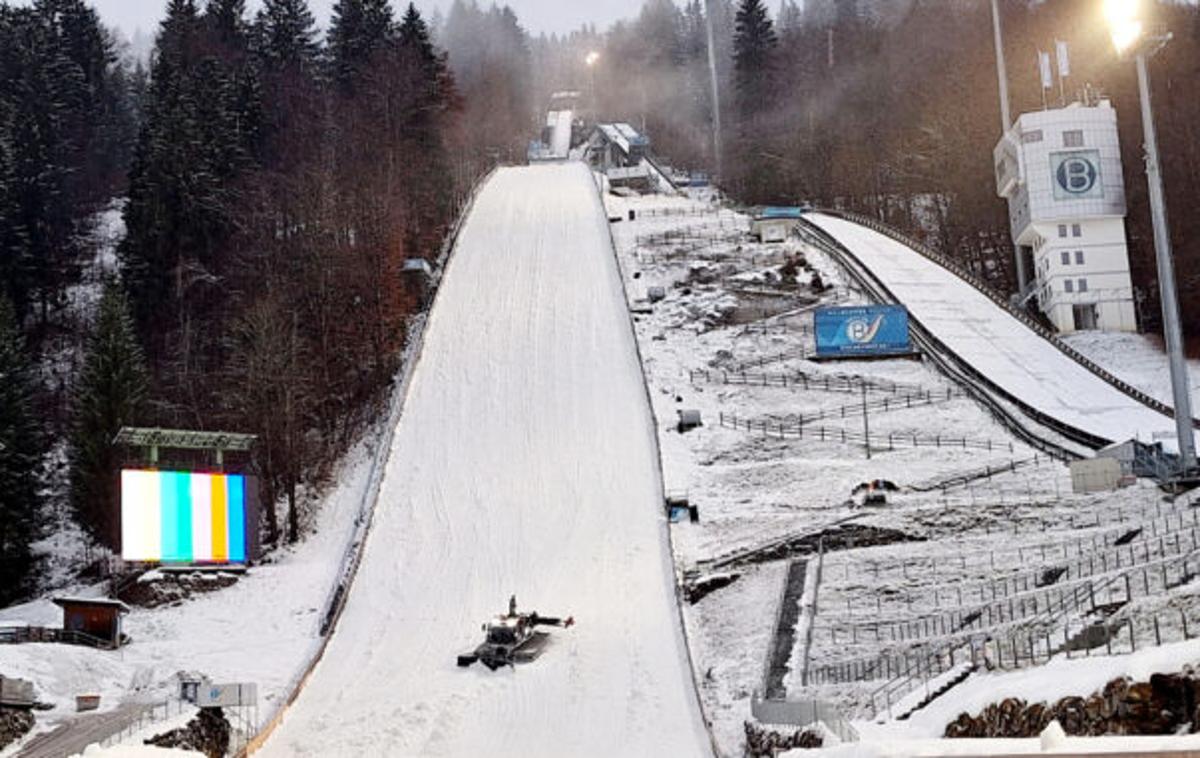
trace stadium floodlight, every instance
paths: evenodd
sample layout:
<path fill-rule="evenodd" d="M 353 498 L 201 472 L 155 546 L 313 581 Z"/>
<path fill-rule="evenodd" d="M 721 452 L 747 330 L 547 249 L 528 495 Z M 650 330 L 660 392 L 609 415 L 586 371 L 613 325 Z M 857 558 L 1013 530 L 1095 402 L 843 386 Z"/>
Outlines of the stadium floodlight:
<path fill-rule="evenodd" d="M 1181 320 L 1172 249 L 1155 123 L 1153 114 L 1148 59 L 1170 42 L 1172 35 L 1146 35 L 1141 0 L 1103 0 L 1103 8 L 1118 55 L 1132 54 L 1136 62 L 1144 136 L 1146 169 L 1153 227 L 1164 336 L 1167 348 L 1173 395 L 1176 427 L 1182 472 L 1185 476 L 1196 471 L 1197 463 L 1188 372 L 1185 360 Z"/>
<path fill-rule="evenodd" d="M 1141 17 L 1141 5 L 1140 0 L 1104 0 L 1104 14 L 1109 27 L 1113 43 L 1118 53 L 1123 54 L 1135 45 L 1143 37 L 1144 23 Z"/>

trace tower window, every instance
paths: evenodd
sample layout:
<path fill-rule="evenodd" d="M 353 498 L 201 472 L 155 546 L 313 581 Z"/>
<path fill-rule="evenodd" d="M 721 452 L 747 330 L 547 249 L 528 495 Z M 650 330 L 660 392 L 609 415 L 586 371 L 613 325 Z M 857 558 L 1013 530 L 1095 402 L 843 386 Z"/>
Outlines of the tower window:
<path fill-rule="evenodd" d="M 1072 236 L 1078 238 L 1082 236 L 1082 230 L 1080 224 L 1073 224 L 1072 227 Z"/>
<path fill-rule="evenodd" d="M 1058 225 L 1059 238 L 1067 238 L 1067 225 Z"/>
<path fill-rule="evenodd" d="M 1075 255 L 1076 264 L 1083 265 L 1085 261 L 1084 256 L 1084 251 L 1078 250 Z"/>
<path fill-rule="evenodd" d="M 1071 258 L 1069 251 L 1063 251 L 1061 255 L 1062 265 L 1070 265 Z"/>
<path fill-rule="evenodd" d="M 1083 293 L 1088 291 L 1088 284 L 1086 279 L 1082 278 L 1078 280 L 1078 291 Z"/>
<path fill-rule="evenodd" d="M 1065 292 L 1070 293 L 1074 292 L 1074 280 L 1067 279 L 1064 283 Z"/>
<path fill-rule="evenodd" d="M 1084 138 L 1082 130 L 1071 130 L 1063 132 L 1063 143 L 1065 147 L 1084 147 Z"/>

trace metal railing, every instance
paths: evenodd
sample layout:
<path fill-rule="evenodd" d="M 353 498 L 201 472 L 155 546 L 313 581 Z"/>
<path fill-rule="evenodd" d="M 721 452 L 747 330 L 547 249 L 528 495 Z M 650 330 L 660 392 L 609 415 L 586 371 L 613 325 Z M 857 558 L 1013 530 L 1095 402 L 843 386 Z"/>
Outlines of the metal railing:
<path fill-rule="evenodd" d="M 1013 442 L 935 435 L 923 435 L 913 432 L 862 433 L 839 428 L 807 425 L 801 421 L 795 422 L 744 419 L 723 412 L 718 415 L 721 427 L 781 440 L 796 439 L 868 447 L 873 451 L 894 450 L 898 448 L 928 448 L 974 450 L 991 452 L 1004 451 L 1011 453 L 1016 452 Z"/>
<path fill-rule="evenodd" d="M 68 644 L 88 647 L 104 650 L 115 650 L 119 648 L 119 644 L 81 632 L 55 627 L 27 626 L 9 626 L 0 628 L 0 644 L 57 643 Z"/>

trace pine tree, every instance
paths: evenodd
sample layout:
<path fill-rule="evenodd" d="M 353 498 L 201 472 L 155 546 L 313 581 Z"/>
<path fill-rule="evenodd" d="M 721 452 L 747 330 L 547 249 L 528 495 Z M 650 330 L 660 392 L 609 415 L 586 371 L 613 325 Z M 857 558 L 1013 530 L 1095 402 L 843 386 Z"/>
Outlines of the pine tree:
<path fill-rule="evenodd" d="M 124 293 L 117 283 L 108 283 L 100 303 L 96 327 L 89 342 L 82 372 L 77 384 L 70 455 L 70 501 L 78 522 L 97 543 L 115 549 L 120 545 L 118 479 L 120 459 L 112 440 L 121 427 L 135 425 L 140 419 L 148 395 L 149 381 L 144 357 Z"/>
<path fill-rule="evenodd" d="M 226 46 L 233 47 L 240 45 L 246 32 L 245 11 L 245 0 L 210 0 L 205 9 L 205 18 L 209 21 L 219 40 Z"/>
<path fill-rule="evenodd" d="M 34 405 L 36 386 L 31 367 L 24 353 L 23 342 L 13 308 L 7 300 L 0 294 L 0 608 L 20 599 L 30 590 L 30 577 L 33 567 L 31 544 L 38 536 L 42 499 L 42 462 L 45 438 L 37 421 Z"/>
<path fill-rule="evenodd" d="M 744 121 L 749 119 L 769 101 L 773 69 L 773 56 L 777 43 L 775 32 L 762 0 L 742 0 L 736 16 L 734 43 L 735 85 L 740 115 Z"/>
<path fill-rule="evenodd" d="M 259 53 L 269 65 L 280 66 L 299 65 L 308 66 L 316 62 L 319 51 L 316 36 L 317 32 L 314 17 L 309 8 L 307 0 L 266 0 L 257 17 L 257 24 L 259 32 Z"/>
<path fill-rule="evenodd" d="M 328 46 L 333 78 L 344 94 L 353 92 L 355 81 L 369 61 L 389 43 L 394 30 L 394 20 L 389 0 L 339 0 L 334 6 L 328 38 Z"/>

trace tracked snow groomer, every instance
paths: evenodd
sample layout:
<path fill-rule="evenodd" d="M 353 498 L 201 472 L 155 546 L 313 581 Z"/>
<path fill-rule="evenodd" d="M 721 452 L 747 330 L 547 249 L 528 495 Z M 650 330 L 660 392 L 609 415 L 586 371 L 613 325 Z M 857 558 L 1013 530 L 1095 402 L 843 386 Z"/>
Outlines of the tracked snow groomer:
<path fill-rule="evenodd" d="M 478 661 L 493 671 L 503 666 L 509 666 L 534 660 L 542 653 L 548 643 L 549 634 L 536 628 L 540 626 L 550 626 L 568 628 L 574 624 L 573 616 L 565 618 L 542 616 L 536 612 L 518 613 L 516 599 L 514 595 L 510 600 L 508 613 L 497 617 L 482 626 L 486 639 L 471 653 L 459 655 L 457 659 L 458 666 L 467 667 Z"/>

